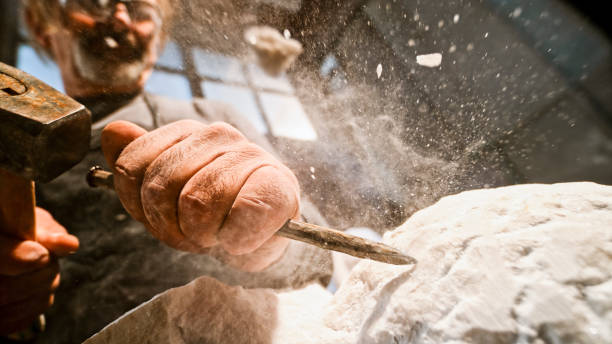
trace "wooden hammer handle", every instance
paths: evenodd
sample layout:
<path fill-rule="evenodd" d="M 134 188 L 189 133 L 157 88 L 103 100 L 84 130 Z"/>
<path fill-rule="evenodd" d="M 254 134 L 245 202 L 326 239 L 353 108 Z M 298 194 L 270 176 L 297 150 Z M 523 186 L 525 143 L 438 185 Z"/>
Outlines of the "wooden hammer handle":
<path fill-rule="evenodd" d="M 36 240 L 35 203 L 35 195 L 34 182 L 0 168 L 0 234 L 24 240 Z M 30 341 L 34 339 L 38 333 L 44 331 L 45 325 L 45 318 L 42 313 L 33 323 L 29 328 L 10 334 L 6 338 L 16 342 L 26 341 Z"/>
<path fill-rule="evenodd" d="M 35 203 L 34 182 L 12 173 L 5 170 L 0 169 L 0 232 L 3 234 L 26 240 L 36 240 L 35 221 Z"/>

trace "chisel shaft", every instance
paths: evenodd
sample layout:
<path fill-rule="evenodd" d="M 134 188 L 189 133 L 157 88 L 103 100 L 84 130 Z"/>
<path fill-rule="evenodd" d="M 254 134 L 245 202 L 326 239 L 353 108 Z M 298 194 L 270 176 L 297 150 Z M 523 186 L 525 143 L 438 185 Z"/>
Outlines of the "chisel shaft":
<path fill-rule="evenodd" d="M 412 264 L 416 264 L 416 260 L 387 245 L 369 240 L 345 233 L 341 231 L 301 222 L 289 220 L 275 234 L 281 236 L 291 239 L 300 241 L 326 249 L 340 252 L 354 256 L 397 265 Z M 103 186 L 114 190 L 113 174 L 96 166 L 91 169 L 87 177 L 88 184 L 93 187 Z"/>

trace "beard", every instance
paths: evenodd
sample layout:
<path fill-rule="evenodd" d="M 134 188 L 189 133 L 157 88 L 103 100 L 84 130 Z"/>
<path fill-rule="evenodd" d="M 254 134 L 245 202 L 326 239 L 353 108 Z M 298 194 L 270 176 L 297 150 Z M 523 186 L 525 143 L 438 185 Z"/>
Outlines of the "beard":
<path fill-rule="evenodd" d="M 112 33 L 97 29 L 93 35 L 83 36 L 73 42 L 71 50 L 76 71 L 82 78 L 96 85 L 111 88 L 115 87 L 132 86 L 139 82 L 143 72 L 148 68 L 147 57 L 145 45 L 138 41 L 133 35 Z"/>

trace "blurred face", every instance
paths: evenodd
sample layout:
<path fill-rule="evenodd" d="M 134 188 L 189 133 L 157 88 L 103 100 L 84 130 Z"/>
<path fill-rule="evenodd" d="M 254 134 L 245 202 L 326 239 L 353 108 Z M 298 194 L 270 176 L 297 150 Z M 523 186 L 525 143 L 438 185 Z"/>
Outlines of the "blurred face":
<path fill-rule="evenodd" d="M 160 44 L 161 26 L 161 16 L 155 0 L 128 1 L 104 0 L 65 0 L 63 7 L 63 28 L 49 35 L 49 41 L 53 55 L 61 70 L 67 94 L 78 97 L 96 96 L 105 93 L 120 93 L 135 92 L 142 89 L 146 80 L 150 74 L 157 58 Z"/>

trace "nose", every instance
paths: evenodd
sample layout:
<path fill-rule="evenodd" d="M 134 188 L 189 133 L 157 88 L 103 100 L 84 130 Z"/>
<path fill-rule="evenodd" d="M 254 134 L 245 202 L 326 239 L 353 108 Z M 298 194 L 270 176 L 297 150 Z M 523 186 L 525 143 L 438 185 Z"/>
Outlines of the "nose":
<path fill-rule="evenodd" d="M 124 3 L 117 3 L 113 11 L 112 16 L 112 20 L 115 30 L 119 31 L 127 29 L 131 25 L 132 21 L 127 8 Z"/>

